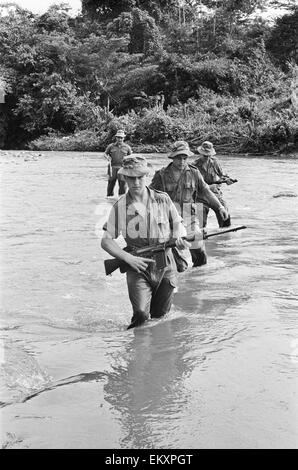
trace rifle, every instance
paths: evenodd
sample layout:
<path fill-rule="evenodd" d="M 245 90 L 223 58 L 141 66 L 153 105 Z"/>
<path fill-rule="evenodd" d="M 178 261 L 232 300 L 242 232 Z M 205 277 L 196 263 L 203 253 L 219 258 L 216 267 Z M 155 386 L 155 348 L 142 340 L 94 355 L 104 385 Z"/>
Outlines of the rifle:
<path fill-rule="evenodd" d="M 156 264 L 156 269 L 163 269 L 166 265 L 165 249 L 170 248 L 176 247 L 177 238 L 173 238 L 164 243 L 148 246 L 142 248 L 128 247 L 128 246 L 124 248 L 124 251 L 131 253 L 135 256 L 150 257 L 150 258 L 154 257 Z M 125 273 L 130 267 L 126 262 L 120 259 L 116 258 L 111 258 L 113 259 L 104 260 L 104 263 L 106 275 L 109 275 L 119 268 L 121 273 Z M 211 237 L 230 232 L 241 230 L 248 228 L 245 226 L 236 227 L 224 230 L 213 232 L 207 234 L 203 232 L 203 239 L 207 239 Z M 189 237 L 183 237 L 183 239 L 189 242 L 193 242 L 196 237 L 193 236 Z"/>
<path fill-rule="evenodd" d="M 110 179 L 112 176 L 112 169 L 111 162 L 109 161 L 107 169 L 107 174 Z"/>
<path fill-rule="evenodd" d="M 150 257 L 155 259 L 157 269 L 163 269 L 166 265 L 165 249 L 172 248 L 176 246 L 176 238 L 173 238 L 164 243 L 143 247 L 144 248 L 125 247 L 124 251 L 131 253 L 135 256 Z M 114 258 L 112 259 L 104 260 L 106 275 L 112 274 L 115 270 L 119 268 L 121 273 L 125 273 L 130 267 L 126 262 L 120 259 Z M 184 237 L 185 240 L 189 241 L 193 241 L 195 237 L 188 238 Z"/>
<path fill-rule="evenodd" d="M 210 183 L 207 184 L 209 185 L 218 184 L 222 184 L 226 183 L 227 185 L 227 180 L 230 180 L 231 182 L 231 184 L 233 184 L 239 181 L 237 179 L 227 178 L 226 178 L 224 179 Z"/>
<path fill-rule="evenodd" d="M 205 235 L 203 232 L 203 239 L 207 239 L 211 237 L 227 233 L 232 232 L 234 232 L 240 230 L 248 228 L 245 226 L 239 226 L 232 228 L 218 231 L 209 233 L 209 234 L 206 233 Z"/>

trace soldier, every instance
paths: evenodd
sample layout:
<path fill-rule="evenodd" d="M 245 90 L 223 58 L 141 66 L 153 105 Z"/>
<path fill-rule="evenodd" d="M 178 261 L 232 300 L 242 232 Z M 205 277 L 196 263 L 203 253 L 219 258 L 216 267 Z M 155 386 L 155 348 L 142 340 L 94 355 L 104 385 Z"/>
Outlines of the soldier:
<path fill-rule="evenodd" d="M 108 173 L 109 177 L 107 189 L 107 196 L 109 197 L 113 196 L 114 188 L 117 180 L 118 180 L 119 190 L 118 192 L 120 196 L 125 193 L 126 188 L 124 179 L 118 176 L 118 172 L 121 166 L 124 157 L 132 154 L 132 150 L 130 146 L 124 143 L 125 134 L 124 130 L 118 130 L 115 136 L 116 138 L 116 142 L 112 143 L 106 148 L 105 153 L 105 158 L 109 159 Z"/>
<path fill-rule="evenodd" d="M 198 211 L 195 215 L 199 219 L 199 207 L 198 200 L 202 201 L 214 210 L 220 213 L 223 220 L 227 217 L 226 211 L 214 194 L 210 190 L 208 186 L 204 181 L 200 173 L 196 167 L 187 163 L 187 157 L 194 155 L 190 150 L 187 142 L 183 141 L 177 141 L 174 145 L 172 151 L 168 156 L 172 161 L 169 165 L 156 172 L 149 187 L 154 189 L 166 192 L 178 208 L 182 217 L 186 219 L 183 209 L 191 205 L 191 211 Z M 192 244 L 191 253 L 194 267 L 206 264 L 207 258 L 203 241 L 197 244 L 196 249 Z"/>
<path fill-rule="evenodd" d="M 167 194 L 157 191 L 146 186 L 146 176 L 149 172 L 146 159 L 142 156 L 129 156 L 123 159 L 123 167 L 118 171 L 124 177 L 128 187 L 128 192 L 119 198 L 112 208 L 107 223 L 103 226 L 104 234 L 101 244 L 102 248 L 114 257 L 125 262 L 128 266 L 127 275 L 127 283 L 129 296 L 133 309 L 133 315 L 128 329 L 138 326 L 145 322 L 149 317 L 158 318 L 168 313 L 171 307 L 176 283 L 176 266 L 172 251 L 169 247 L 164 249 L 165 266 L 159 267 L 153 253 L 147 257 L 136 256 L 121 249 L 115 240 L 121 233 L 130 249 L 139 248 L 163 244 L 172 238 L 176 239 L 176 247 L 180 250 L 187 248 L 191 245 L 181 238 L 187 234 L 185 228 L 175 206 Z"/>
<path fill-rule="evenodd" d="M 200 172 L 205 181 L 209 186 L 210 189 L 220 202 L 228 214 L 228 208 L 226 202 L 224 201 L 220 183 L 232 184 L 237 181 L 224 174 L 221 166 L 217 158 L 213 156 L 217 153 L 216 152 L 211 142 L 205 141 L 197 149 L 198 153 L 201 155 L 193 164 Z M 231 225 L 231 220 L 230 215 L 224 220 L 220 212 L 215 211 L 219 227 L 227 227 Z M 209 207 L 205 205 L 204 206 L 203 226 L 207 226 L 207 219 L 209 211 Z"/>

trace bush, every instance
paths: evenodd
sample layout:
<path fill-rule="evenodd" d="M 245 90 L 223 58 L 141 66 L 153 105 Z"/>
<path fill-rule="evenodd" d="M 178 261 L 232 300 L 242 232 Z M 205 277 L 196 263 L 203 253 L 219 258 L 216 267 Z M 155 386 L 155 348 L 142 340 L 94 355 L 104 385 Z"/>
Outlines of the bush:
<path fill-rule="evenodd" d="M 263 152 L 277 150 L 298 150 L 298 125 L 296 119 L 286 120 L 281 120 L 277 118 L 274 120 L 264 122 L 253 131 L 250 137 L 242 147 L 241 151 L 254 151 Z"/>
<path fill-rule="evenodd" d="M 113 117 L 106 127 L 106 134 L 104 139 L 105 140 L 101 139 L 104 143 L 108 144 L 114 137 L 118 129 L 124 129 L 126 133 L 128 139 L 130 139 L 134 134 L 137 124 L 137 123 L 140 118 L 134 111 L 130 111 L 129 113 L 122 116 L 117 117 Z"/>
<path fill-rule="evenodd" d="M 133 148 L 141 149 L 156 145 L 167 147 L 172 141 L 181 139 L 186 140 L 194 147 L 206 140 L 211 140 L 220 151 L 232 153 L 245 152 L 262 152 L 298 148 L 298 130 L 297 119 L 291 104 L 291 80 L 276 83 L 276 90 L 273 95 L 267 94 L 262 97 L 255 95 L 247 95 L 243 97 L 237 97 L 221 95 L 201 87 L 198 90 L 199 99 L 190 98 L 186 103 L 179 103 L 168 107 L 166 111 L 159 106 L 144 111 L 138 114 L 133 110 L 122 116 L 114 116 L 111 112 L 106 114 L 99 127 L 93 130 L 83 130 L 71 135 L 52 133 L 35 140 L 31 143 L 30 148 L 36 150 L 102 151 L 112 141 L 117 130 L 123 127 L 127 134 L 127 140 L 131 141 Z"/>
<path fill-rule="evenodd" d="M 96 132 L 92 131 L 84 130 L 71 135 L 64 135 L 55 133 L 51 133 L 48 135 L 44 135 L 33 141 L 29 145 L 29 149 L 32 150 L 47 151 L 45 150 L 56 151 L 97 151 L 102 150 L 100 147 L 100 140 Z"/>
<path fill-rule="evenodd" d="M 164 141 L 178 139 L 184 132 L 183 124 L 178 122 L 178 120 L 173 119 L 164 111 L 160 109 L 152 109 L 147 112 L 144 116 L 140 118 L 138 122 L 134 133 L 134 137 L 137 141 L 147 143 L 166 142 Z"/>

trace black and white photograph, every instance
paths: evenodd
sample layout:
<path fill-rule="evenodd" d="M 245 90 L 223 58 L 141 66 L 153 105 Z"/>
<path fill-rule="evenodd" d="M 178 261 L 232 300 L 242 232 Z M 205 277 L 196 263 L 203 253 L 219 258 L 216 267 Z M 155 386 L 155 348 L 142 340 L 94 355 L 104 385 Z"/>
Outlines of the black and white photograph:
<path fill-rule="evenodd" d="M 1 450 L 62 449 L 100 450 L 101 464 L 134 468 L 155 465 L 198 465 L 200 452 L 222 450 L 298 449 L 298 19 L 298 0 L 15 0 L 0 0 L 0 446 Z"/>

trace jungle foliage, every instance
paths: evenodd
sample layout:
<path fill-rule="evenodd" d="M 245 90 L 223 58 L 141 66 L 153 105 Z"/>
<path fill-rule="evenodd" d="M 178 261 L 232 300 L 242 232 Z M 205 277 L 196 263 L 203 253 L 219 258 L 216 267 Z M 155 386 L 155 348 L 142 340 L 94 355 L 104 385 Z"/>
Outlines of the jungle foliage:
<path fill-rule="evenodd" d="M 0 148 L 25 148 L 63 150 L 102 150 L 119 127 L 125 127 L 131 142 L 136 145 L 159 145 L 185 137 L 193 146 L 205 139 L 211 140 L 223 150 L 241 152 L 255 152 L 296 149 L 298 145 L 296 84 L 298 57 L 298 7 L 293 6 L 275 22 L 267 23 L 254 13 L 265 2 L 234 0 L 186 0 L 182 2 L 178 0 L 82 0 L 82 14 L 74 18 L 70 16 L 68 4 L 53 5 L 44 15 L 36 15 L 12 3 L 0 6 L 0 94 L 5 94 L 5 103 L 0 104 Z"/>

